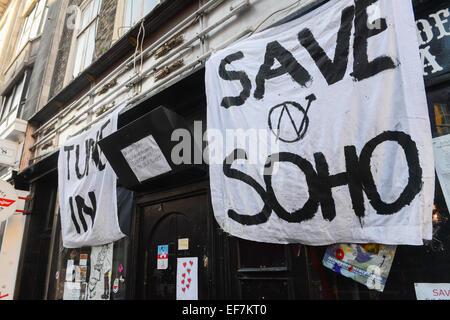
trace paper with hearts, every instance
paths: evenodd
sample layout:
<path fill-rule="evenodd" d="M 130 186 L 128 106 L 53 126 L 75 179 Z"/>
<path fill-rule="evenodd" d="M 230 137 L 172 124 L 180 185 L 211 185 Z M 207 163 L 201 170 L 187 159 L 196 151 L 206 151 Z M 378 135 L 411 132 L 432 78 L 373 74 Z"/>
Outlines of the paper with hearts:
<path fill-rule="evenodd" d="M 187 257 L 185 258 L 177 258 L 177 266 L 176 289 L 176 300 L 198 300 L 198 257 Z"/>

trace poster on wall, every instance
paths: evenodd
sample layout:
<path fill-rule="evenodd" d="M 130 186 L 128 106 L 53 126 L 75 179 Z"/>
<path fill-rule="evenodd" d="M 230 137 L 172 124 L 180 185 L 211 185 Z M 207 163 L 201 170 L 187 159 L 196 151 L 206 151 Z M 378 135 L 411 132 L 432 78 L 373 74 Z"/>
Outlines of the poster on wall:
<path fill-rule="evenodd" d="M 426 82 L 438 77 L 444 76 L 450 72 L 450 57 L 448 53 L 450 46 L 450 31 L 449 27 L 450 5 L 449 1 L 433 1 L 433 6 L 425 5 L 422 10 L 416 10 L 416 20 L 420 54 L 423 65 L 423 75 Z"/>
<path fill-rule="evenodd" d="M 167 269 L 168 267 L 168 245 L 158 245 L 157 254 L 157 269 Z"/>
<path fill-rule="evenodd" d="M 91 260 L 89 281 L 87 285 L 87 293 L 86 300 L 109 300 L 110 298 L 111 277 L 113 254 L 113 244 L 111 243 L 106 245 L 100 246 L 92 247 L 91 252 Z"/>
<path fill-rule="evenodd" d="M 198 257 L 188 257 L 186 258 L 177 258 L 176 295 L 176 300 L 198 300 Z"/>
<path fill-rule="evenodd" d="M 81 283 L 79 282 L 70 282 L 66 281 L 64 284 L 64 287 L 63 300 L 80 300 L 81 294 Z"/>
<path fill-rule="evenodd" d="M 358 244 L 336 244 L 328 247 L 323 258 L 323 265 L 341 275 L 352 279 L 366 286 L 371 289 L 383 292 L 393 261 L 396 249 L 396 245 L 366 244 L 362 245 Z"/>
<path fill-rule="evenodd" d="M 385 1 L 332 0 L 300 18 L 257 33 L 213 54 L 206 64 L 207 127 L 211 197 L 215 218 L 224 231 L 234 236 L 254 241 L 274 243 L 301 243 L 311 245 L 326 245 L 336 243 L 368 243 L 422 245 L 424 239 L 431 240 L 432 226 L 431 217 L 434 193 L 434 165 L 430 125 L 418 48 L 416 28 L 411 0 Z"/>
<path fill-rule="evenodd" d="M 118 114 L 124 105 L 117 108 L 111 115 L 87 131 L 67 140 L 60 149 L 58 161 L 58 182 L 63 246 L 67 248 L 78 248 L 88 246 L 97 246 L 113 242 L 125 236 L 120 227 L 117 212 L 116 176 L 112 168 L 105 158 L 97 142 L 117 130 L 117 122 Z"/>
<path fill-rule="evenodd" d="M 450 135 L 444 135 L 439 137 L 433 138 L 433 145 L 435 164 L 436 172 L 439 179 L 439 182 L 442 189 L 445 201 L 448 207 L 450 207 Z"/>
<path fill-rule="evenodd" d="M 139 182 L 142 182 L 150 178 L 163 174 L 172 170 L 170 166 L 153 136 L 149 135 L 121 150 L 121 152 Z"/>

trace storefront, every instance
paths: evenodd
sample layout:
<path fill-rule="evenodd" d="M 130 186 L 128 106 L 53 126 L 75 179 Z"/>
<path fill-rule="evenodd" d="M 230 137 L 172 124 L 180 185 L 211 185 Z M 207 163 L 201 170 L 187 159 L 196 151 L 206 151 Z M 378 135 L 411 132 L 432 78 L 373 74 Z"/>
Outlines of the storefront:
<path fill-rule="evenodd" d="M 105 141 L 104 152 L 118 175 L 118 216 L 127 237 L 106 246 L 69 249 L 62 245 L 60 216 L 56 209 L 57 164 L 58 154 L 54 154 L 21 174 L 18 179 L 32 184 L 32 189 L 41 194 L 33 205 L 32 232 L 27 237 L 39 238 L 41 242 L 29 243 L 24 262 L 32 250 L 50 258 L 37 263 L 39 268 L 38 279 L 31 279 L 36 262 L 24 263 L 21 272 L 21 298 L 25 298 L 35 282 L 45 298 L 75 300 L 176 299 L 178 291 L 189 287 L 178 284 L 179 271 L 183 263 L 197 271 L 188 284 L 196 287 L 194 298 L 199 300 L 220 299 L 240 299 L 389 300 L 417 298 L 416 284 L 429 283 L 450 284 L 450 276 L 446 272 L 450 267 L 450 229 L 449 214 L 442 189 L 437 174 L 433 218 L 433 239 L 422 246 L 398 245 L 383 292 L 373 290 L 324 266 L 323 262 L 328 246 L 313 246 L 298 244 L 275 244 L 245 240 L 224 232 L 215 219 L 210 192 L 210 178 L 205 163 L 184 167 L 170 163 L 172 173 L 140 180 L 130 179 L 130 168 L 108 156 L 110 146 L 128 145 L 145 137 L 145 121 L 154 121 L 156 127 L 160 118 L 151 118 L 162 106 L 177 115 L 187 130 L 202 137 L 206 129 L 205 125 L 199 128 L 195 124 L 206 123 L 207 98 L 205 91 L 205 69 L 202 67 L 193 71 L 175 84 L 151 96 L 132 108 L 123 110 L 119 117 L 118 130 Z M 416 5 L 415 9 L 424 73 L 433 138 L 446 135 L 450 126 L 450 64 L 449 57 L 450 37 L 449 6 L 443 1 L 425 1 Z M 153 133 L 164 154 L 174 146 L 161 147 L 160 139 L 168 139 L 176 127 L 169 121 L 159 128 L 158 134 Z M 315 8 L 309 8 L 286 18 L 285 22 L 305 14 Z M 378 247 L 364 249 L 378 253 Z M 202 144 L 199 149 L 204 151 L 205 143 L 201 137 Z"/>

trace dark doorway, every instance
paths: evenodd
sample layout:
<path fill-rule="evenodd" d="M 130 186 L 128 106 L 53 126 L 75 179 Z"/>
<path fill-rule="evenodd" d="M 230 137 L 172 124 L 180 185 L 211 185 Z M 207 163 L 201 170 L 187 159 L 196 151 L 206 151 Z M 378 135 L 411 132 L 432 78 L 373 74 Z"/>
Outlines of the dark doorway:
<path fill-rule="evenodd" d="M 15 299 L 24 300 L 37 300 L 44 299 L 45 287 L 51 237 L 56 200 L 57 190 L 57 172 L 53 171 L 35 182 L 33 186 L 29 197 L 33 199 L 31 214 L 27 217 L 22 248 L 21 258 L 18 273 L 18 280 L 16 284 L 16 295 Z"/>
<path fill-rule="evenodd" d="M 144 267 L 142 271 L 145 275 L 142 290 L 142 298 L 152 300 L 176 300 L 176 291 L 177 259 L 185 257 L 198 257 L 198 299 L 209 299 L 208 247 L 207 242 L 209 232 L 207 227 L 208 201 L 206 193 L 199 195 L 179 196 L 173 199 L 161 201 L 142 207 L 142 215 L 140 219 L 141 232 L 140 255 L 144 261 Z M 158 246 L 168 246 L 167 268 L 158 268 Z M 179 239 L 184 239 L 184 247 L 179 248 Z"/>

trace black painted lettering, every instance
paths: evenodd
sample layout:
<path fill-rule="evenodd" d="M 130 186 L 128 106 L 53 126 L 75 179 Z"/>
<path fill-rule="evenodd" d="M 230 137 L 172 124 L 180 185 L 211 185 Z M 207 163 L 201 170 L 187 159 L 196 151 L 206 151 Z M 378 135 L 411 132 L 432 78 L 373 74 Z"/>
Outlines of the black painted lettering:
<path fill-rule="evenodd" d="M 263 175 L 267 190 L 268 201 L 276 214 L 282 219 L 289 222 L 298 223 L 312 219 L 317 211 L 319 203 L 319 199 L 317 197 L 317 192 L 319 188 L 318 183 L 318 176 L 311 164 L 305 159 L 295 154 L 284 152 L 278 154 L 270 155 L 267 160 L 266 167 L 273 168 L 273 164 L 276 162 L 289 162 L 294 164 L 302 170 L 305 175 L 309 192 L 309 198 L 305 203 L 303 207 L 293 212 L 289 212 L 284 209 L 278 201 L 275 195 L 272 185 L 272 175 L 270 169 L 269 174 Z"/>
<path fill-rule="evenodd" d="M 416 196 L 422 190 L 422 169 L 420 166 L 418 151 L 416 144 L 407 133 L 396 131 L 385 131 L 367 143 L 361 152 L 359 163 L 360 170 L 365 192 L 373 208 L 381 215 L 389 215 L 397 212 L 407 205 L 409 205 Z M 388 140 L 396 142 L 403 148 L 407 161 L 409 177 L 407 185 L 397 200 L 389 204 L 384 202 L 381 198 L 376 187 L 371 170 L 371 158 L 375 148 Z"/>
<path fill-rule="evenodd" d="M 336 213 L 335 204 L 332 194 L 332 188 L 343 185 L 347 184 L 346 173 L 342 173 L 330 176 L 329 171 L 328 165 L 324 155 L 321 153 L 316 153 L 314 155 L 318 177 L 316 185 L 316 190 L 313 191 L 317 194 L 317 198 L 320 203 L 323 218 L 328 221 L 332 221 L 336 217 Z"/>
<path fill-rule="evenodd" d="M 261 224 L 267 221 L 271 214 L 272 209 L 267 203 L 267 197 L 264 188 L 251 177 L 240 171 L 235 169 L 231 168 L 233 161 L 240 159 L 247 159 L 247 156 L 244 150 L 240 149 L 236 149 L 224 160 L 223 167 L 223 171 L 225 176 L 229 178 L 236 179 L 241 181 L 252 187 L 259 195 L 264 202 L 264 206 L 258 214 L 254 215 L 250 215 L 240 214 L 235 211 L 231 209 L 228 212 L 228 216 L 232 219 L 244 225 L 256 225 Z"/>
<path fill-rule="evenodd" d="M 67 152 L 67 168 L 68 170 L 67 175 L 67 179 L 70 180 L 70 153 L 74 148 L 74 146 L 72 145 L 68 146 L 64 146 L 64 152 Z"/>
<path fill-rule="evenodd" d="M 356 148 L 353 146 L 346 146 L 344 149 L 345 155 L 346 167 L 347 181 L 353 209 L 357 217 L 360 218 L 364 217 L 365 213 L 364 201 L 363 192 L 363 187 L 359 165 L 359 159 L 356 152 Z"/>
<path fill-rule="evenodd" d="M 88 193 L 88 194 L 92 207 L 92 208 L 88 207 L 85 203 L 84 199 L 80 196 L 76 196 L 75 199 L 78 208 L 78 212 L 81 218 L 82 214 L 81 211 L 82 211 L 87 215 L 91 217 L 91 225 L 93 226 L 95 218 L 96 212 L 96 198 L 95 193 L 92 191 Z M 87 231 L 87 228 L 85 228 L 85 231 Z"/>
<path fill-rule="evenodd" d="M 101 151 L 99 146 L 98 143 L 99 140 L 103 139 L 103 130 L 110 124 L 110 120 L 107 120 L 102 126 L 99 132 L 97 132 L 96 137 L 96 141 L 91 140 L 92 152 L 92 158 L 95 164 L 99 171 L 103 171 L 106 167 L 106 163 L 102 163 L 101 158 Z"/>
<path fill-rule="evenodd" d="M 264 63 L 261 65 L 255 80 L 257 86 L 254 93 L 254 97 L 261 100 L 264 96 L 265 90 L 265 81 L 282 75 L 287 73 L 299 84 L 303 87 L 307 87 L 311 83 L 312 79 L 310 75 L 306 69 L 298 63 L 294 56 L 277 41 L 274 41 L 267 44 Z M 271 69 L 275 62 L 275 58 L 281 65 L 275 69 Z"/>
<path fill-rule="evenodd" d="M 354 5 L 344 9 L 342 13 L 341 24 L 337 37 L 335 52 L 333 61 L 332 62 L 323 49 L 318 43 L 309 29 L 305 28 L 298 34 L 298 38 L 302 46 L 306 48 L 310 55 L 313 59 L 329 85 L 331 85 L 343 79 L 347 68 L 351 33 L 355 11 Z"/>
<path fill-rule="evenodd" d="M 243 88 L 239 96 L 233 97 L 225 97 L 222 99 L 221 106 L 225 108 L 228 108 L 232 106 L 240 106 L 244 104 L 246 100 L 250 95 L 251 88 L 251 84 L 250 80 L 247 75 L 244 71 L 229 71 L 225 68 L 227 64 L 230 64 L 234 61 L 242 59 L 244 57 L 243 53 L 240 51 L 233 54 L 229 55 L 222 60 L 219 66 L 219 75 L 222 79 L 230 81 L 239 80 Z"/>
<path fill-rule="evenodd" d="M 79 166 L 80 150 L 80 146 L 76 144 L 75 153 L 76 157 L 75 166 L 75 171 L 78 179 L 82 179 L 85 175 L 88 175 L 89 171 L 90 150 L 90 143 L 89 139 L 85 141 L 85 160 L 84 169 L 82 173 L 80 171 Z"/>
<path fill-rule="evenodd" d="M 75 196 L 75 201 L 77 209 L 78 217 L 82 225 L 84 232 L 88 231 L 88 226 L 84 217 L 84 213 L 85 214 L 91 217 L 91 225 L 93 226 L 95 218 L 96 212 L 96 198 L 95 194 L 92 190 L 88 195 L 91 202 L 92 208 L 87 206 L 84 199 L 80 195 Z M 81 230 L 76 218 L 73 206 L 73 198 L 69 196 L 69 202 L 71 213 L 71 218 L 75 226 L 77 233 L 81 233 Z"/>
<path fill-rule="evenodd" d="M 78 234 L 82 233 L 81 232 L 81 230 L 76 218 L 73 206 L 73 198 L 71 197 L 69 197 L 69 202 L 71 214 L 71 219 L 73 223 Z"/>
<path fill-rule="evenodd" d="M 369 63 L 368 52 L 368 40 L 369 38 L 387 30 L 387 24 L 385 19 L 381 18 L 373 22 L 374 27 L 370 28 L 369 27 L 368 15 L 367 10 L 369 6 L 377 2 L 379 0 L 355 0 L 355 8 L 356 12 L 355 17 L 354 57 L 354 63 L 352 76 L 358 81 L 360 81 L 371 77 L 383 71 L 390 69 L 395 69 L 396 67 L 391 57 L 383 56 L 378 57 Z"/>
<path fill-rule="evenodd" d="M 244 225 L 256 225 L 264 223 L 268 220 L 273 210 L 279 218 L 292 223 L 299 223 L 312 219 L 320 206 L 324 220 L 331 221 L 336 217 L 336 210 L 332 192 L 335 187 L 348 185 L 352 206 L 356 216 L 361 219 L 365 214 L 364 198 L 363 193 L 367 195 L 371 205 L 380 215 L 388 215 L 393 214 L 410 204 L 422 188 L 422 170 L 420 166 L 417 146 L 410 136 L 405 133 L 397 131 L 386 131 L 366 143 L 359 157 L 354 146 L 348 146 L 344 148 L 346 171 L 334 175 L 330 175 L 327 161 L 322 153 L 314 153 L 316 169 L 307 160 L 296 154 L 285 152 L 269 155 L 266 161 L 264 179 L 266 190 L 251 177 L 240 171 L 231 168 L 232 163 L 239 159 L 247 159 L 245 150 L 237 149 L 224 160 L 223 169 L 225 176 L 242 181 L 253 188 L 259 195 L 264 203 L 263 209 L 256 215 L 251 215 L 240 214 L 230 208 L 227 215 L 234 220 Z M 387 141 L 392 141 L 397 143 L 403 148 L 407 161 L 409 177 L 407 185 L 397 200 L 392 203 L 385 203 L 378 192 L 371 170 L 371 158 L 376 147 Z M 297 166 L 305 174 L 309 197 L 303 207 L 293 212 L 288 212 L 279 202 L 275 194 L 272 184 L 273 165 L 278 162 L 288 162 Z"/>

